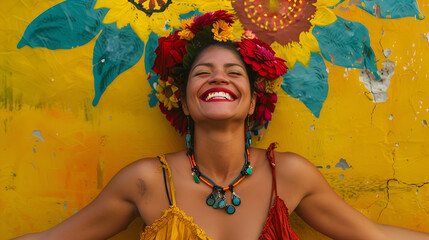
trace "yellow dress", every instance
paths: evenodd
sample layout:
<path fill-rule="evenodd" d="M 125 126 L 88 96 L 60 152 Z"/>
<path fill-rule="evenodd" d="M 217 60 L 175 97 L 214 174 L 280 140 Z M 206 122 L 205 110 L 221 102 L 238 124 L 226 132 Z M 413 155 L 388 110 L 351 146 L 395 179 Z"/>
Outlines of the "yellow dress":
<path fill-rule="evenodd" d="M 171 175 L 170 169 L 162 154 L 159 158 L 161 162 L 161 167 L 167 170 L 171 193 L 172 200 L 172 204 L 169 208 L 165 210 L 163 216 L 155 221 L 152 225 L 144 227 L 142 234 L 141 232 L 140 240 L 154 239 L 155 240 L 178 239 L 211 239 L 206 236 L 204 231 L 195 224 L 192 217 L 188 217 L 185 213 L 176 206 L 175 195 L 175 191 Z"/>

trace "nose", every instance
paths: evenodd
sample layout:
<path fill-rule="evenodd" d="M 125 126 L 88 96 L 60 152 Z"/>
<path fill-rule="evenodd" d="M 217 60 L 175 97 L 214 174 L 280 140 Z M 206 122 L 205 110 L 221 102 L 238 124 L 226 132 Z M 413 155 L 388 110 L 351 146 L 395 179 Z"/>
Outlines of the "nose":
<path fill-rule="evenodd" d="M 212 84 L 227 84 L 229 83 L 229 79 L 227 78 L 225 74 L 222 70 L 218 69 L 219 70 L 215 70 L 213 74 L 209 80 L 209 83 Z"/>

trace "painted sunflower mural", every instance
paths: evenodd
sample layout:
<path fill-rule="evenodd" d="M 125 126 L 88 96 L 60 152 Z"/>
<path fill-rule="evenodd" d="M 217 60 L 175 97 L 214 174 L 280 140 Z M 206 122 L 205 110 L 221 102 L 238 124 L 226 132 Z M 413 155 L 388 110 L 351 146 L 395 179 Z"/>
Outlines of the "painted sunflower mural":
<path fill-rule="evenodd" d="M 177 91 L 168 81 L 160 82 L 152 70 L 158 39 L 167 36 L 187 18 L 207 12 L 224 9 L 236 16 L 237 37 L 247 28 L 269 43 L 279 56 L 286 59 L 289 70 L 281 79 L 276 110 L 269 127 L 261 141 L 252 141 L 255 147 L 264 148 L 274 141 L 279 142 L 279 151 L 296 152 L 310 160 L 321 172 L 339 195 L 358 210 L 375 221 L 425 231 L 429 230 L 429 166 L 426 162 L 429 158 L 429 81 L 429 45 L 428 2 L 421 0 L 222 0 L 204 1 L 172 0 L 29 0 L 25 1 L 2 1 L 0 5 L 2 34 L 0 38 L 0 73 L 0 160 L 0 234 L 8 238 L 49 228 L 77 212 L 93 199 L 118 170 L 137 159 L 184 149 L 185 140 L 170 125 L 158 108 L 165 88 Z M 314 232 L 292 214 L 291 221 L 302 239 L 328 239 Z M 137 221 L 113 240 L 133 239 L 143 223 Z"/>
<path fill-rule="evenodd" d="M 282 89 L 291 96 L 303 102 L 317 118 L 328 95 L 328 75 L 324 59 L 341 67 L 363 69 L 368 81 L 381 79 L 367 29 L 362 23 L 347 20 L 336 16 L 331 9 L 339 6 L 345 0 L 248 0 L 214 1 L 163 0 L 68 0 L 52 7 L 33 20 L 28 26 L 18 46 L 42 47 L 50 49 L 69 49 L 84 45 L 97 36 L 97 40 L 93 53 L 93 70 L 95 95 L 92 105 L 96 106 L 107 87 L 121 74 L 143 59 L 152 89 L 149 103 L 152 108 L 159 102 L 156 93 L 157 79 L 151 71 L 155 49 L 159 38 L 168 35 L 174 28 L 179 26 L 182 19 L 210 10 L 226 9 L 235 14 L 243 30 L 248 29 L 253 31 L 257 37 L 270 44 L 279 55 L 287 61 L 287 65 L 291 70 L 283 76 Z M 346 5 L 354 5 L 378 18 L 390 19 L 412 17 L 421 20 L 426 17 L 419 11 L 416 0 L 361 0 L 359 1 L 349 1 Z"/>

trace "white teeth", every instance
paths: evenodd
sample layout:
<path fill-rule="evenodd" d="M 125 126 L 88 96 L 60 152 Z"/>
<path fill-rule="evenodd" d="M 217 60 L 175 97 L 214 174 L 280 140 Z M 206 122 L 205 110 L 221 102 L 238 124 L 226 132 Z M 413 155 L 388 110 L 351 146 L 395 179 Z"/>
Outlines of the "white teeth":
<path fill-rule="evenodd" d="M 221 98 L 225 99 L 230 100 L 232 101 L 233 99 L 229 93 L 223 92 L 212 92 L 208 94 L 205 100 L 207 101 L 212 99 L 215 98 Z"/>

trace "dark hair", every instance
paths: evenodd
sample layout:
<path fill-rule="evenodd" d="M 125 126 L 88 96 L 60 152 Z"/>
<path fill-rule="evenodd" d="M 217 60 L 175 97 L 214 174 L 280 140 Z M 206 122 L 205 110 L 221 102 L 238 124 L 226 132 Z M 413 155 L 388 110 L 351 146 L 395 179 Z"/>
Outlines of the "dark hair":
<path fill-rule="evenodd" d="M 185 70 L 182 78 L 183 82 L 182 81 L 181 96 L 182 100 L 187 98 L 186 97 L 186 92 L 187 84 L 189 76 L 191 69 L 191 67 L 194 63 L 204 51 L 210 47 L 214 47 L 213 46 L 227 49 L 232 51 L 241 61 L 244 64 L 249 81 L 251 94 L 253 94 L 255 87 L 255 83 L 257 79 L 257 74 L 252 68 L 250 65 L 245 63 L 242 56 L 238 50 L 237 49 L 234 43 L 230 41 L 226 42 L 217 42 L 211 43 L 197 49 L 190 62 L 189 67 Z"/>

